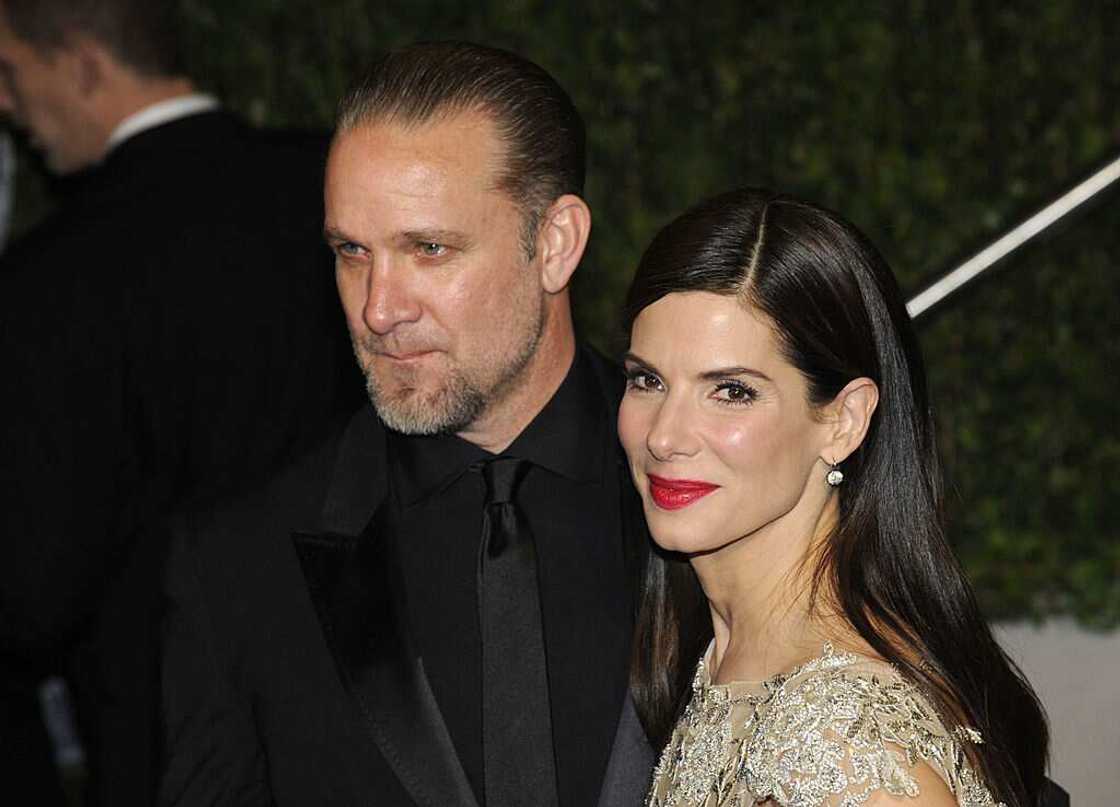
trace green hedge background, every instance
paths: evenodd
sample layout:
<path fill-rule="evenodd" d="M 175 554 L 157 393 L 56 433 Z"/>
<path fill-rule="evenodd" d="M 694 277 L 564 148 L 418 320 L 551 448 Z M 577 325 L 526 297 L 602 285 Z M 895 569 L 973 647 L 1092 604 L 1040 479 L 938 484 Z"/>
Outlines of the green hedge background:
<path fill-rule="evenodd" d="M 588 197 L 596 219 L 592 241 L 576 287 L 578 320 L 583 334 L 610 351 L 618 349 L 617 308 L 641 250 L 658 227 L 699 198 L 740 184 L 765 184 L 836 208 L 864 229 L 888 257 L 906 291 L 913 292 L 1120 149 L 1120 6 L 1112 2 L 1061 0 L 1009 3 L 972 0 L 800 3 L 547 0 L 466 3 L 426 0 L 188 0 L 183 27 L 194 76 L 258 124 L 329 126 L 337 97 L 377 51 L 420 39 L 464 38 L 517 50 L 548 68 L 569 90 L 587 119 L 591 145 Z M 988 610 L 995 617 L 1073 616 L 1098 628 L 1120 625 L 1120 438 L 1117 433 L 1120 354 L 1120 196 L 1115 192 L 1085 215 L 1016 255 L 998 275 L 970 289 L 920 325 L 949 478 L 952 536 Z"/>

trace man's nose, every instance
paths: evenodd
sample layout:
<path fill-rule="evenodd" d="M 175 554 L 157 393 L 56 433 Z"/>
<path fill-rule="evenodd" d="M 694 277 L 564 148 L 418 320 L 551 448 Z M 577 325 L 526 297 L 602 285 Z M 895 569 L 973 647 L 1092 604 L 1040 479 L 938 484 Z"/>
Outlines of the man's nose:
<path fill-rule="evenodd" d="M 374 333 L 381 335 L 389 334 L 397 325 L 418 320 L 422 311 L 419 301 L 404 267 L 396 266 L 391 259 L 383 259 L 375 263 L 369 274 L 366 303 L 363 310 L 363 319 L 368 328 Z"/>
<path fill-rule="evenodd" d="M 670 393 L 661 400 L 646 439 L 647 449 L 653 457 L 659 461 L 667 461 L 694 455 L 699 450 L 699 441 L 693 427 L 695 419 L 688 402 L 684 396 L 677 396 Z"/>

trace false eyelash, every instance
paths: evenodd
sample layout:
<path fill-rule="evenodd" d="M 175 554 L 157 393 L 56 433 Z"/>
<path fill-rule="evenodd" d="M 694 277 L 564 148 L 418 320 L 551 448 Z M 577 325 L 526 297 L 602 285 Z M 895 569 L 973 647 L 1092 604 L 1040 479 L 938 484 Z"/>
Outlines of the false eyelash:
<path fill-rule="evenodd" d="M 721 382 L 716 387 L 717 390 L 734 389 L 742 390 L 744 394 L 742 398 L 737 399 L 717 398 L 717 402 L 727 405 L 736 406 L 747 405 L 754 402 L 757 398 L 759 393 L 757 389 L 741 382 L 729 380 Z"/>
<path fill-rule="evenodd" d="M 637 381 L 643 377 L 654 379 L 660 384 L 660 380 L 657 375 L 646 368 L 636 367 L 623 370 L 627 383 L 627 389 L 642 392 L 651 391 L 651 387 L 640 385 Z"/>

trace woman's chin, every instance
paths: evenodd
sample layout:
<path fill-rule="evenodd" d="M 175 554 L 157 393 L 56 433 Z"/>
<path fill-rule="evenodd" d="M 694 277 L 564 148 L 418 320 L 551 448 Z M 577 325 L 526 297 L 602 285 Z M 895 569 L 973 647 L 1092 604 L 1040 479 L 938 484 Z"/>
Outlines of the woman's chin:
<path fill-rule="evenodd" d="M 670 530 L 664 529 L 657 529 L 651 524 L 650 533 L 654 541 L 662 550 L 689 556 L 706 554 L 720 548 L 721 545 L 719 541 L 706 540 L 694 530 L 688 531 L 677 529 Z"/>

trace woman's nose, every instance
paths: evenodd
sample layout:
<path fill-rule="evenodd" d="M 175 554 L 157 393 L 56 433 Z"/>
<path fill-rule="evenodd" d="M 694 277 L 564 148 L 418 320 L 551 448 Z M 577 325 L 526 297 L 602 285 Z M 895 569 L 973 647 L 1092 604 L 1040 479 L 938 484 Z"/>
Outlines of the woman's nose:
<path fill-rule="evenodd" d="M 694 418 L 686 399 L 667 394 L 659 406 L 646 439 L 647 449 L 654 458 L 660 461 L 665 461 L 694 455 L 699 450 L 699 443 L 694 428 Z"/>

